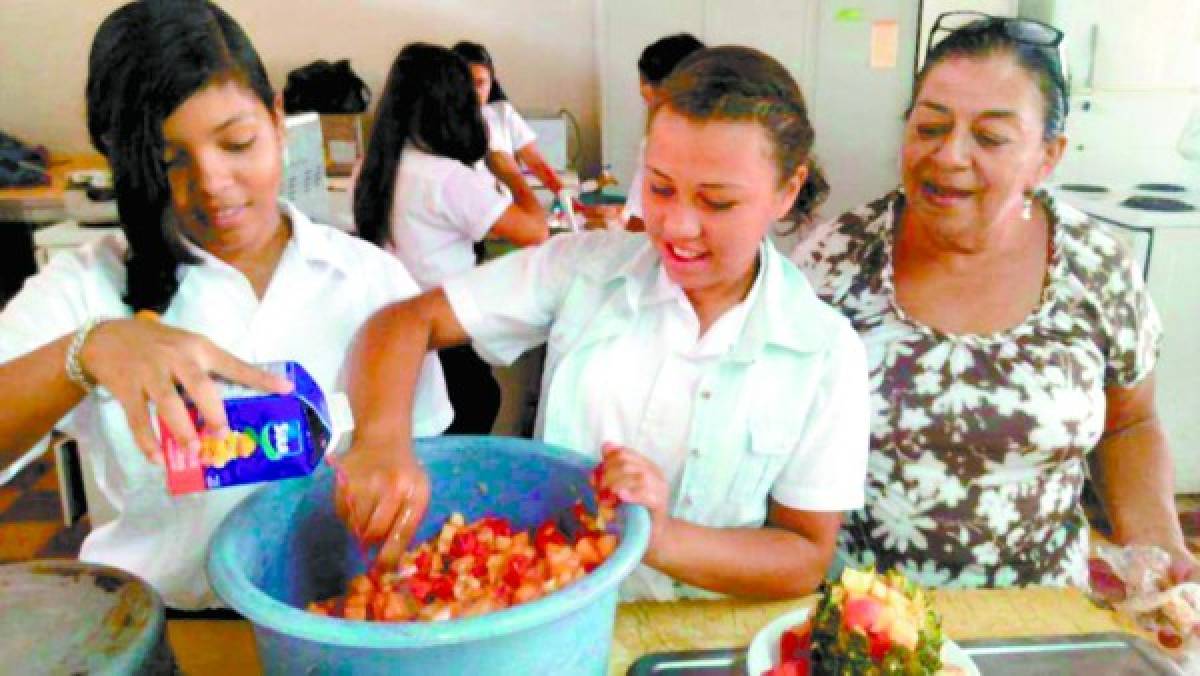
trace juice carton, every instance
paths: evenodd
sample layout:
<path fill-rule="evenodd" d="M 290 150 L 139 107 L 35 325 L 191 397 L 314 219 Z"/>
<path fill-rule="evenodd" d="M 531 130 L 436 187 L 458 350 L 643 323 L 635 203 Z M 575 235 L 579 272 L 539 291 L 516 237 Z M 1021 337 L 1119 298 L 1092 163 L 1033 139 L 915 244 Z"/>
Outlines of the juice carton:
<path fill-rule="evenodd" d="M 174 495 L 252 483 L 305 476 L 315 469 L 333 438 L 334 426 L 329 405 L 320 388 L 299 363 L 289 361 L 260 364 L 260 368 L 287 377 L 295 386 L 289 394 L 270 394 L 229 383 L 223 384 L 222 395 L 230 432 L 223 437 L 202 437 L 202 448 L 197 455 L 180 446 L 160 418 L 160 444 L 165 460 L 168 491 Z M 195 423 L 199 415 L 189 403 L 189 411 Z"/>

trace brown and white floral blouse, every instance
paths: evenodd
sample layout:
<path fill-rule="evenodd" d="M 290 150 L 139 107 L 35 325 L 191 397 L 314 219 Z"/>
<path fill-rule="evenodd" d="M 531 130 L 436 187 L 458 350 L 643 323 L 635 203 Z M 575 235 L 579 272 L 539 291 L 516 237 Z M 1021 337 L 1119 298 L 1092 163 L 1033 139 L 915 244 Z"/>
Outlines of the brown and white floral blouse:
<path fill-rule="evenodd" d="M 1133 386 L 1150 374 L 1156 361 L 1160 335 L 1159 318 L 1130 259 L 1107 228 L 1087 220 L 1082 213 L 1041 196 L 1053 224 L 1052 255 L 1041 303 L 1019 326 L 989 335 L 951 335 L 909 319 L 895 300 L 892 259 L 894 235 L 904 204 L 904 194 L 896 192 L 846 214 L 796 249 L 795 260 L 809 276 L 820 296 L 848 316 L 867 346 L 872 392 L 871 451 L 867 476 L 866 507 L 848 517 L 839 538 L 839 551 L 851 563 L 898 567 L 923 586 L 1086 585 L 1087 526 L 1079 500 L 1085 477 L 1087 455 L 1097 444 L 1104 428 L 1106 386 Z"/>

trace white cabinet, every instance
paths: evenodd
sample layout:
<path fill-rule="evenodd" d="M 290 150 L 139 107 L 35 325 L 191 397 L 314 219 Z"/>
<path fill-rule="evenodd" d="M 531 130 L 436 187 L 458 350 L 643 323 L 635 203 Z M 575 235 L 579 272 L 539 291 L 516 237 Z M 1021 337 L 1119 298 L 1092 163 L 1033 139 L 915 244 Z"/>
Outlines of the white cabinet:
<path fill-rule="evenodd" d="M 1186 90 L 1200 87 L 1200 0 L 1142 0 L 1136 3 L 1125 0 L 1020 0 L 1019 14 L 1052 23 L 1065 33 L 1066 59 L 1075 91 L 1125 91 Z"/>
<path fill-rule="evenodd" d="M 1159 413 L 1172 453 L 1176 470 L 1176 493 L 1200 493 L 1200 362 L 1196 349 L 1200 344 L 1200 227 L 1154 228 L 1147 279 L 1149 291 L 1161 316 L 1164 332 L 1159 361 L 1155 370 L 1157 383 L 1156 397 Z"/>

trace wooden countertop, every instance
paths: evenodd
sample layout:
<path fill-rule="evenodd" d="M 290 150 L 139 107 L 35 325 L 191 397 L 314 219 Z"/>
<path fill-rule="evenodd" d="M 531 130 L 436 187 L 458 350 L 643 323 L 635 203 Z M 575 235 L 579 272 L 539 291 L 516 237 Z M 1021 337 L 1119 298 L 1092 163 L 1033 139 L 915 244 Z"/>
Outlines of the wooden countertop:
<path fill-rule="evenodd" d="M 52 155 L 48 167 L 51 178 L 50 185 L 14 188 L 0 188 L 0 221 L 29 221 L 48 222 L 64 218 L 63 205 L 63 195 L 67 182 L 66 177 L 72 171 L 87 169 L 99 169 L 108 167 L 105 159 L 97 154 L 80 154 L 76 155 Z"/>
<path fill-rule="evenodd" d="M 661 603 L 641 602 L 618 606 L 609 676 L 623 676 L 632 662 L 645 653 L 745 646 L 761 627 L 783 612 L 814 603 L 814 597 L 794 601 L 764 602 L 726 600 Z M 1140 633 L 1130 619 L 1095 606 L 1077 589 L 1036 588 L 1019 590 L 948 590 L 933 592 L 933 604 L 941 614 L 946 635 L 954 640 L 1079 634 L 1114 631 Z M 244 621 L 199 620 L 172 620 L 167 623 L 168 639 L 184 674 L 219 674 L 223 676 L 259 672 L 251 627 Z"/>

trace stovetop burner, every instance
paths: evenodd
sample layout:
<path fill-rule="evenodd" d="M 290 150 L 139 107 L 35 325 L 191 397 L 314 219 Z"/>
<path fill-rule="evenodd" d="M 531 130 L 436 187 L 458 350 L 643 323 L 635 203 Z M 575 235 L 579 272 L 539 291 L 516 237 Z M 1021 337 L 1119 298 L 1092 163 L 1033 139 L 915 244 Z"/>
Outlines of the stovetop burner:
<path fill-rule="evenodd" d="M 1100 194 L 1109 192 L 1108 188 L 1101 185 L 1081 183 L 1066 183 L 1059 186 L 1060 189 L 1072 192 L 1095 194 Z"/>
<path fill-rule="evenodd" d="M 1135 186 L 1135 189 L 1155 192 L 1174 193 L 1179 193 L 1187 191 L 1185 187 L 1177 184 L 1169 183 L 1164 183 L 1153 182 L 1149 183 L 1142 183 Z"/>
<path fill-rule="evenodd" d="M 1196 207 L 1186 202 L 1172 198 L 1137 195 L 1126 199 L 1121 202 L 1121 206 L 1148 211 L 1171 212 L 1186 212 L 1195 211 Z"/>

